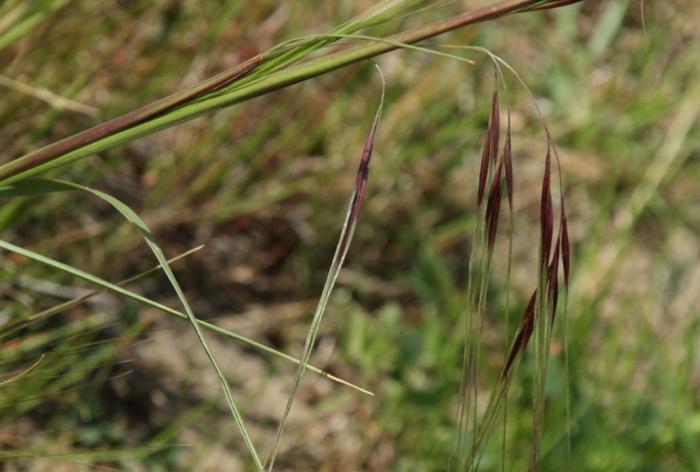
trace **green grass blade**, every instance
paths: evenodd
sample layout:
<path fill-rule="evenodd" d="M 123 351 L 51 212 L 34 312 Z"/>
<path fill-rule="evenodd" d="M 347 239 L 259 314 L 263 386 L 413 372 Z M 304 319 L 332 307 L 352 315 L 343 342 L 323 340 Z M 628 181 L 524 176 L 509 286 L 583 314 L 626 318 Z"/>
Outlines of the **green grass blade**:
<path fill-rule="evenodd" d="M 30 322 L 49 317 L 78 305 L 103 292 L 101 289 L 97 289 L 78 297 L 29 316 L 28 319 Z M 145 277 L 162 269 L 161 263 L 147 270 L 116 283 L 119 286 L 123 286 Z M 200 245 L 172 258 L 168 259 L 168 264 L 171 264 L 192 254 L 204 248 L 204 245 Z"/>
<path fill-rule="evenodd" d="M 187 314 L 140 295 L 123 287 L 119 284 L 115 284 L 81 270 L 5 241 L 0 240 L 0 247 L 46 265 L 55 269 L 62 271 L 99 286 L 103 289 L 180 318 L 187 319 Z M 228 330 L 209 322 L 197 318 L 197 324 L 213 332 L 235 340 L 253 348 L 272 355 L 291 363 L 299 365 L 301 361 L 292 356 L 249 338 Z M 369 396 L 375 396 L 372 392 L 307 363 L 306 368 L 318 375 L 334 382 L 344 385 Z M 7 186 L 0 190 L 0 196 L 7 196 Z"/>
<path fill-rule="evenodd" d="M 268 471 L 272 471 L 283 433 L 299 386 L 312 352 L 323 317 L 329 300 L 348 251 L 353 237 L 361 205 L 366 188 L 370 162 L 377 130 L 384 104 L 385 82 L 380 70 L 377 66 L 382 80 L 382 89 L 380 102 L 371 127 L 365 146 L 357 175 L 355 188 L 349 202 L 343 226 L 331 265 L 306 339 L 301 361 L 293 382 L 292 388 L 271 450 L 268 462 Z"/>
<path fill-rule="evenodd" d="M 50 317 L 75 307 L 95 296 L 106 291 L 103 289 L 97 289 L 83 295 L 64 302 L 28 316 L 22 320 L 4 327 L 3 331 L 0 335 L 0 341 L 6 339 L 27 328 L 30 324 Z M 157 265 L 152 268 L 116 283 L 119 286 L 124 286 L 160 270 L 161 266 Z M 205 245 L 200 245 L 168 260 L 171 264 L 203 248 Z M 3 190 L 0 190 L 1 195 Z"/>
<path fill-rule="evenodd" d="M 351 49 L 346 49 L 291 66 L 296 61 L 296 57 L 279 71 L 276 67 L 262 75 L 254 74 L 255 70 L 269 58 L 267 53 L 261 54 L 197 86 L 196 94 L 192 91 L 184 91 L 92 128 L 0 165 L 0 182 L 6 183 L 18 180 L 112 147 L 137 139 L 146 135 L 187 121 L 212 111 L 246 101 L 251 99 L 397 49 L 397 44 L 413 44 L 465 26 L 528 10 L 532 7 L 559 6 L 560 2 L 553 0 L 505 0 L 494 5 L 475 9 L 419 28 L 390 36 L 381 43 L 375 43 Z M 221 87 L 235 83 L 240 79 L 240 86 L 219 96 L 215 92 Z M 308 53 L 308 45 L 301 44 L 299 54 Z M 119 123 L 116 127 L 104 126 L 110 123 Z M 582 0 L 572 0 L 565 3 L 574 3 Z M 330 39 L 317 39 L 322 42 Z"/>
<path fill-rule="evenodd" d="M 19 373 L 15 375 L 10 378 L 0 382 L 0 389 L 18 380 L 23 377 L 29 373 L 33 370 L 41 363 L 45 356 L 42 354 L 39 359 Z"/>
<path fill-rule="evenodd" d="M 239 409 L 235 402 L 229 385 L 217 360 L 210 348 L 182 289 L 170 267 L 162 250 L 155 240 L 154 236 L 144 222 L 133 210 L 118 199 L 101 191 L 85 186 L 66 181 L 37 179 L 28 179 L 17 183 L 14 187 L 19 192 L 23 191 L 30 195 L 38 191 L 42 193 L 60 191 L 82 191 L 97 197 L 113 206 L 123 217 L 137 228 L 155 256 L 169 281 L 182 305 L 199 341 L 203 348 L 218 378 L 233 418 L 243 437 L 245 443 L 258 469 L 262 470 L 262 464 L 248 432 Z"/>
<path fill-rule="evenodd" d="M 0 43 L 0 52 L 30 32 L 36 26 L 56 11 L 68 3 L 68 0 L 54 0 L 47 2 L 38 2 L 34 5 L 29 2 L 21 3 L 8 11 L 4 7 L 0 11 Z M 6 23 L 1 20 L 8 19 Z"/>

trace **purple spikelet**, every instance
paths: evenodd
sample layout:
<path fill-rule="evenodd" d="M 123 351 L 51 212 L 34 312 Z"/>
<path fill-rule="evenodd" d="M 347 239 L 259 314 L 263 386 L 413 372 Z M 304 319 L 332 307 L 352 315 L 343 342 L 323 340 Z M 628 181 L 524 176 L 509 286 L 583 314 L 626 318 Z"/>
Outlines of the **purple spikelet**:
<path fill-rule="evenodd" d="M 541 249 L 543 269 L 546 265 L 550 255 L 551 249 L 551 245 L 553 234 L 553 213 L 551 193 L 551 154 L 549 148 L 546 157 L 542 186 L 540 219 L 541 221 Z"/>

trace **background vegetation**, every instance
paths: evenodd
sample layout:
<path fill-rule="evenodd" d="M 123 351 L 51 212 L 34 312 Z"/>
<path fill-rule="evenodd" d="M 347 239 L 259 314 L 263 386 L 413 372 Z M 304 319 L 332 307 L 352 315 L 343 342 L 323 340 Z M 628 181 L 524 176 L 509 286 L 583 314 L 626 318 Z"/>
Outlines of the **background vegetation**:
<path fill-rule="evenodd" d="M 691 0 L 645 2 L 612 0 L 592 1 L 550 12 L 521 14 L 451 34 L 428 43 L 482 45 L 512 64 L 532 90 L 558 145 L 564 175 L 573 256 L 568 325 L 569 380 L 565 374 L 562 331 L 555 334 L 548 383 L 542 470 L 700 470 L 700 204 L 700 43 L 697 31 L 700 5 Z M 469 54 L 474 66 L 404 50 L 378 59 L 387 81 L 387 93 L 365 205 L 347 263 L 329 307 L 312 363 L 375 392 L 374 399 L 307 373 L 282 443 L 276 470 L 443 470 L 452 449 L 462 341 L 455 333 L 464 308 L 464 283 L 474 217 L 479 155 L 494 86 L 493 66 L 482 54 Z M 371 64 L 363 63 L 158 133 L 53 171 L 53 175 L 112 193 L 137 211 L 153 230 L 169 258 L 204 243 L 205 247 L 172 266 L 198 315 L 298 357 L 334 250 L 360 152 L 376 107 L 380 85 Z M 246 470 L 249 461 L 204 354 L 188 323 L 107 294 L 18 331 L 7 329 L 19 320 L 86 292 L 91 286 L 11 253 L 0 254 L 0 381 L 9 379 L 45 355 L 32 372 L 0 387 L 0 460 L 6 470 Z M 0 158 L 5 161 L 195 83 L 287 39 L 328 29 L 367 10 L 373 2 L 300 0 L 288 1 L 9 1 L 0 4 Z M 156 264 L 140 236 L 104 202 L 69 193 L 2 201 L 0 212 L 2 238 L 116 282 Z M 510 320 L 518 318 L 535 284 L 540 182 L 546 143 L 528 95 L 509 78 L 516 184 L 512 277 L 506 286 L 508 239 L 497 242 L 484 343 L 495 354 L 480 361 L 495 372 L 503 356 L 503 305 L 510 292 Z M 291 384 L 293 366 L 222 337 L 209 336 L 258 444 L 270 445 Z M 508 399 L 506 470 L 525 470 L 531 443 L 531 373 L 526 355 Z M 374 28 L 378 35 L 460 12 L 480 2 L 451 2 Z M 157 273 L 129 287 L 169 305 L 177 302 L 165 278 Z M 495 441 L 482 459 L 482 470 L 500 470 L 501 450 Z M 567 460 L 566 391 L 571 395 L 571 461 Z"/>

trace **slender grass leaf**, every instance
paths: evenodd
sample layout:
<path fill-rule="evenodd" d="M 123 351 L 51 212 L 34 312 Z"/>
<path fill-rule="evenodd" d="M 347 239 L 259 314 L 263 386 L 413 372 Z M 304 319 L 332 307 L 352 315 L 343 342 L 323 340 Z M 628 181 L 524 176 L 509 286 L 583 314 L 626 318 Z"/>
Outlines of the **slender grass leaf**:
<path fill-rule="evenodd" d="M 193 312 L 162 250 L 155 240 L 154 236 L 140 217 L 129 207 L 113 196 L 92 188 L 66 181 L 39 179 L 25 179 L 14 184 L 13 188 L 20 193 L 24 191 L 28 196 L 38 191 L 43 193 L 61 191 L 81 191 L 93 195 L 108 203 L 114 208 L 128 221 L 137 228 L 156 258 L 183 306 L 196 335 L 206 354 L 217 376 L 234 420 L 242 435 L 245 443 L 258 469 L 262 471 L 262 464 L 248 432 L 241 414 L 236 404 L 228 383 L 215 357 L 208 344 Z"/>
<path fill-rule="evenodd" d="M 23 377 L 29 373 L 37 367 L 42 361 L 46 357 L 43 353 L 35 362 L 26 368 L 21 372 L 15 375 L 10 378 L 0 382 L 0 389 L 10 384 L 15 382 Z"/>
<path fill-rule="evenodd" d="M 172 102 L 178 99 L 164 98 L 163 109 L 144 121 L 141 113 L 136 114 L 114 128 L 92 129 L 64 139 L 4 164 L 0 165 L 0 181 L 7 183 L 89 155 L 195 118 L 205 113 L 248 100 L 294 84 L 396 49 L 396 45 L 385 43 L 368 45 L 334 52 L 322 57 L 289 67 L 267 71 L 260 70 L 261 75 L 249 74 L 252 61 L 256 69 L 263 57 L 256 57 L 224 73 L 234 77 L 233 82 L 237 80 L 237 73 L 251 82 L 242 81 L 241 86 L 218 96 L 215 89 L 211 89 L 211 81 L 200 85 L 213 96 L 196 94 L 172 110 Z M 525 0 L 506 0 L 497 4 L 479 8 L 409 31 L 396 34 L 387 38 L 390 42 L 412 44 L 469 25 L 540 7 L 560 3 L 555 1 Z M 150 112 L 152 105 L 145 105 L 145 109 Z"/>
<path fill-rule="evenodd" d="M 384 103 L 385 85 L 383 75 L 377 65 L 382 81 L 382 88 L 380 102 L 365 143 L 356 177 L 355 187 L 352 194 L 339 240 L 322 292 L 321 296 L 306 339 L 300 365 L 295 376 L 290 393 L 268 460 L 267 470 L 272 471 L 279 448 L 280 442 L 300 383 L 311 355 L 326 308 L 349 248 L 359 215 L 367 184 L 370 164 L 379 123 Z"/>
<path fill-rule="evenodd" d="M 19 254 L 35 261 L 64 272 L 101 287 L 111 292 L 177 317 L 188 320 L 187 314 L 140 295 L 134 292 L 69 265 L 60 262 L 19 246 L 0 240 L 0 248 Z M 225 329 L 214 324 L 197 318 L 197 323 L 204 328 L 247 345 L 295 364 L 300 364 L 299 360 L 289 355 L 251 339 Z M 334 382 L 342 384 L 373 397 L 373 393 L 324 371 L 312 365 L 305 366 L 311 371 Z"/>

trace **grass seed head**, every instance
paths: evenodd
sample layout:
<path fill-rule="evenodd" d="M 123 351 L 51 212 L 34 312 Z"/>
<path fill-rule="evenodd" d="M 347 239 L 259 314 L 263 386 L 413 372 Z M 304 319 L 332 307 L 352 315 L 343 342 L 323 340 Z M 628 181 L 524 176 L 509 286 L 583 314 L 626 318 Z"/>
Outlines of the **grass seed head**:
<path fill-rule="evenodd" d="M 541 210 L 540 214 L 541 224 L 541 242 L 542 270 L 546 267 L 551 251 L 551 245 L 553 234 L 553 214 L 551 192 L 551 153 L 548 147 L 545 163 L 545 168 L 543 177 L 541 197 Z"/>

